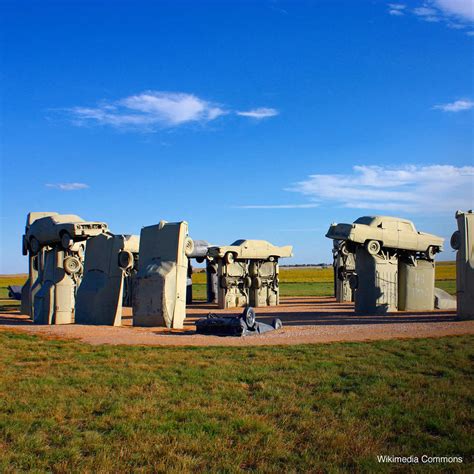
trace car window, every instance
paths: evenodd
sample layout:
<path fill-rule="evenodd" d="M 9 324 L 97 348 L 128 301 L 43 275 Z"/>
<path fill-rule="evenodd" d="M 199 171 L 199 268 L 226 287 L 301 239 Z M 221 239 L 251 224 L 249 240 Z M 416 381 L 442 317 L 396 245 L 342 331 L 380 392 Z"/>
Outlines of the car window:
<path fill-rule="evenodd" d="M 413 232 L 413 228 L 411 224 L 406 222 L 399 222 L 399 230 L 403 232 Z"/>
<path fill-rule="evenodd" d="M 364 216 L 359 218 L 354 221 L 355 224 L 359 224 L 370 225 L 374 221 L 374 217 L 370 216 Z"/>
<path fill-rule="evenodd" d="M 382 223 L 382 228 L 388 230 L 393 230 L 397 231 L 398 230 L 398 226 L 396 221 L 385 221 L 383 222 Z"/>

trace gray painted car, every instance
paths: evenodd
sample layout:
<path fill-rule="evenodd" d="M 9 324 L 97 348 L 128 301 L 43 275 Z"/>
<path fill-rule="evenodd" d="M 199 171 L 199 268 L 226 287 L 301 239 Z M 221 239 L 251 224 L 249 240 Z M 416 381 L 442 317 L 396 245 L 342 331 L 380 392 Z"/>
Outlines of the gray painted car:
<path fill-rule="evenodd" d="M 214 247 L 210 247 L 208 251 L 208 256 L 216 258 L 225 258 L 226 263 L 231 263 L 235 260 L 260 259 L 264 260 L 271 259 L 285 258 L 293 256 L 292 251 L 293 247 L 289 246 L 277 247 L 266 241 L 260 240 L 246 240 L 242 239 L 236 241 L 229 246 Z"/>
<path fill-rule="evenodd" d="M 413 223 L 409 220 L 401 218 L 385 216 L 364 216 L 355 220 L 353 224 L 332 224 L 327 232 L 326 237 L 336 240 L 343 240 L 357 244 L 365 245 L 368 252 L 374 255 L 379 253 L 382 247 L 387 248 L 404 250 L 425 253 L 429 259 L 433 259 L 436 253 L 442 251 L 443 247 L 444 239 L 432 234 L 417 231 Z"/>
<path fill-rule="evenodd" d="M 81 241 L 108 231 L 108 227 L 106 223 L 102 222 L 97 222 L 85 221 L 76 215 L 57 214 L 37 219 L 33 222 L 26 231 L 24 238 L 26 248 L 34 255 L 38 253 L 42 247 L 53 244 L 58 243 L 65 249 L 71 248 L 75 242 Z"/>

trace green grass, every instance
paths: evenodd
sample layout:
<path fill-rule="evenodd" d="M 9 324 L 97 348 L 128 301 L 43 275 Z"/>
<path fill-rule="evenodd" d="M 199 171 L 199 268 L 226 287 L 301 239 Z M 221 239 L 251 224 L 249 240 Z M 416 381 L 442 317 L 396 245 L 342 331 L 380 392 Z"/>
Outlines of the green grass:
<path fill-rule="evenodd" d="M 256 348 L 162 348 L 93 346 L 67 341 L 57 341 L 16 333 L 0 332 L 0 472 L 36 471 L 65 472 L 235 472 L 239 470 L 254 470 L 259 472 L 378 471 L 402 470 L 403 466 L 381 465 L 375 460 L 378 454 L 404 455 L 463 456 L 463 465 L 419 466 L 419 470 L 445 471 L 452 468 L 465 472 L 473 472 L 473 385 L 472 370 L 474 338 L 468 336 L 420 340 Z"/>

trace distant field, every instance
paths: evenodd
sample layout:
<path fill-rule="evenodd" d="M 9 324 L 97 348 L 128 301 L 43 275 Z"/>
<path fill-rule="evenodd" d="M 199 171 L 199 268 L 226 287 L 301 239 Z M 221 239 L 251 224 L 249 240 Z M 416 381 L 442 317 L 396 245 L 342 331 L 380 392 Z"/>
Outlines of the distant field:
<path fill-rule="evenodd" d="M 333 272 L 332 268 L 297 267 L 295 268 L 280 268 L 280 284 L 281 296 L 329 296 L 333 294 Z M 456 269 L 455 262 L 438 262 L 436 266 L 436 286 L 454 295 L 456 291 Z M 0 275 L 0 309 L 16 305 L 19 303 L 8 299 L 8 285 L 22 285 L 26 279 L 26 275 Z M 193 275 L 193 294 L 195 299 L 200 300 L 205 299 L 206 291 L 205 283 L 206 281 L 206 276 L 204 272 L 200 272 Z"/>
<path fill-rule="evenodd" d="M 333 294 L 333 268 L 325 268 L 305 267 L 297 268 L 280 268 L 280 292 L 281 296 L 329 296 Z M 435 276 L 436 280 L 436 286 L 454 295 L 456 292 L 456 267 L 455 262 L 438 262 L 436 266 Z M 193 293 L 195 299 L 205 299 L 206 289 L 205 285 L 206 279 L 205 273 L 202 272 L 193 274 Z"/>
<path fill-rule="evenodd" d="M 473 427 L 472 394 L 474 389 L 472 367 L 474 340 L 472 336 L 364 343 L 343 343 L 257 348 L 164 348 L 113 346 L 93 346 L 0 331 L 0 472 L 275 472 L 473 472 Z M 378 465 L 376 457 L 381 454 L 397 455 L 462 456 L 464 464 L 412 465 Z"/>

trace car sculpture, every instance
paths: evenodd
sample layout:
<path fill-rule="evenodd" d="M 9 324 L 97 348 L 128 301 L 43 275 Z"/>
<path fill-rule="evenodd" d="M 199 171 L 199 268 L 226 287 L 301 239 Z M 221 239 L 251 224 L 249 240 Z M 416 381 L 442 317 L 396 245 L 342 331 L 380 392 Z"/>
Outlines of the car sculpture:
<path fill-rule="evenodd" d="M 423 252 L 427 258 L 433 259 L 436 253 L 442 251 L 444 239 L 432 234 L 417 231 L 413 223 L 409 220 L 401 218 L 382 216 L 366 216 L 358 218 L 353 224 L 332 224 L 325 236 L 331 239 L 346 241 L 346 247 L 347 251 L 352 251 L 353 244 L 357 244 L 364 245 L 368 252 L 373 255 L 379 254 L 382 248 L 398 249 L 415 252 Z"/>
<path fill-rule="evenodd" d="M 228 265 L 236 260 L 242 260 L 257 259 L 274 261 L 280 258 L 292 257 L 292 246 L 286 246 L 278 247 L 273 245 L 266 241 L 260 240 L 238 240 L 229 246 L 214 247 L 210 247 L 208 251 L 208 256 L 212 258 L 223 258 Z"/>
<path fill-rule="evenodd" d="M 108 228 L 107 224 L 103 222 L 95 222 L 85 221 L 77 215 L 66 215 L 56 214 L 35 220 L 28 228 L 24 236 L 24 253 L 29 250 L 34 255 L 38 254 L 42 247 L 53 244 L 60 243 L 64 249 L 68 249 L 72 247 L 75 242 L 82 241 L 94 236 L 107 232 Z"/>

